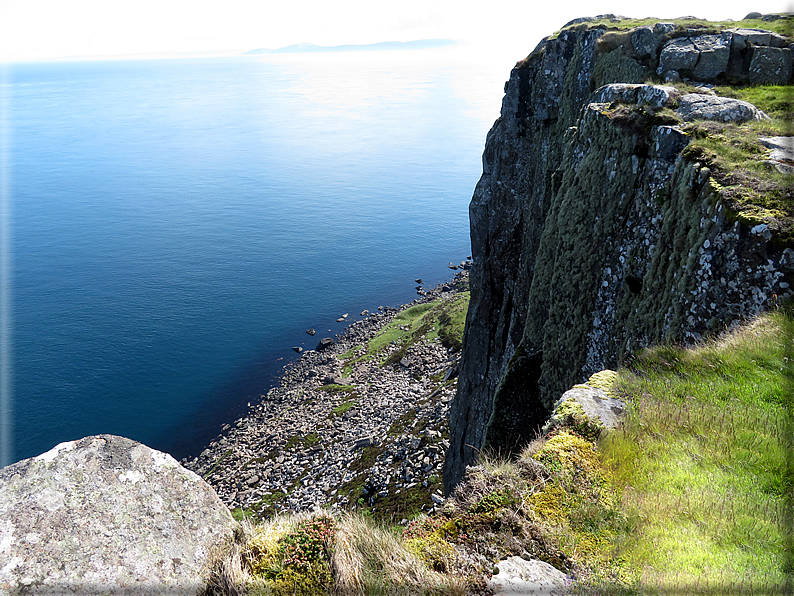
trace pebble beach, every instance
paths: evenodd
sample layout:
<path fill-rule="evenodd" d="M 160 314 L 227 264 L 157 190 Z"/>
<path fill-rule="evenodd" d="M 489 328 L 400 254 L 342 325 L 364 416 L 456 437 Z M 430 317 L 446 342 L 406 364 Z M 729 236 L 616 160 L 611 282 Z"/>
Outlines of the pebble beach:
<path fill-rule="evenodd" d="M 351 323 L 331 344 L 318 336 L 318 349 L 302 351 L 299 359 L 285 366 L 279 384 L 260 397 L 259 403 L 250 404 L 249 414 L 223 427 L 223 432 L 198 456 L 181 463 L 207 480 L 231 510 L 239 509 L 261 518 L 280 512 L 310 511 L 320 508 L 341 509 L 366 508 L 399 524 L 417 511 L 432 512 L 443 502 L 442 468 L 448 443 L 449 404 L 455 394 L 459 351 L 444 346 L 438 337 L 420 339 L 395 356 L 401 346 L 397 341 L 385 345 L 376 357 L 367 357 L 367 343 L 388 327 L 401 331 L 410 329 L 408 320 L 403 327 L 401 313 L 425 303 L 443 304 L 454 300 L 468 288 L 468 263 L 464 263 L 451 281 L 420 292 L 420 298 L 397 308 L 380 307 L 374 312 L 362 311 L 360 320 Z"/>

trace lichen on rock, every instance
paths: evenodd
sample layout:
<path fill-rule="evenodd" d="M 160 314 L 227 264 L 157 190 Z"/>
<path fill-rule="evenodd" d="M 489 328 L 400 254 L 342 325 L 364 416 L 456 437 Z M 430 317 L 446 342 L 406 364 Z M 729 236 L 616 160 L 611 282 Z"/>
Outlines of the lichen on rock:
<path fill-rule="evenodd" d="M 545 40 L 510 72 L 500 117 L 489 132 L 483 157 L 483 172 L 469 207 L 474 265 L 470 273 L 472 298 L 467 319 L 457 395 L 450 413 L 450 443 L 443 476 L 449 492 L 482 449 L 510 453 L 533 439 L 554 409 L 557 395 L 606 367 L 615 367 L 639 348 L 662 342 L 693 342 L 771 307 L 777 301 L 791 296 L 792 273 L 781 238 L 791 237 L 761 209 L 737 208 L 715 182 L 709 161 L 693 146 L 692 120 L 705 120 L 708 126 L 743 126 L 767 117 L 751 103 L 714 94 L 711 83 L 752 82 L 752 56 L 776 56 L 775 68 L 764 67 L 768 80 L 789 85 L 789 39 L 767 32 L 659 23 L 630 30 L 608 30 L 612 22 L 590 26 L 586 20 Z M 682 89 L 650 83 L 646 76 L 655 70 L 660 78 L 694 78 Z"/>
<path fill-rule="evenodd" d="M 99 435 L 61 444 L 41 455 L 0 469 L 0 594 L 126 594 L 145 595 L 198 594 L 203 590 L 214 562 L 233 538 L 237 525 L 210 485 L 181 466 L 170 456 L 129 439 L 111 435 Z"/>

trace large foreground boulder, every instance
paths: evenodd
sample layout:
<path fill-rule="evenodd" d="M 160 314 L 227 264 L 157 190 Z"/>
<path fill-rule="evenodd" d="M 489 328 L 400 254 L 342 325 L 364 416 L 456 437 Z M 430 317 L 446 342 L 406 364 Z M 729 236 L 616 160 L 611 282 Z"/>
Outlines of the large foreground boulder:
<path fill-rule="evenodd" d="M 192 595 L 202 591 L 215 560 L 232 539 L 237 525 L 212 488 L 194 473 L 185 469 L 171 457 L 132 440 L 112 435 L 99 435 L 61 444 L 43 454 L 0 469 L 0 594 L 79 594 Z"/>

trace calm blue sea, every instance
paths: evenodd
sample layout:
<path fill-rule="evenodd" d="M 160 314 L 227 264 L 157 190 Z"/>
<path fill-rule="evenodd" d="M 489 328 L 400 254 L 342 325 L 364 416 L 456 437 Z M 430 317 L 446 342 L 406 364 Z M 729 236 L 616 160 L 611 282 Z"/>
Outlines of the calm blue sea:
<path fill-rule="evenodd" d="M 481 170 L 481 154 L 487 130 L 497 116 L 505 72 L 496 74 L 452 47 L 438 50 L 232 57 L 192 59 L 10 64 L 4 89 L 8 109 L 12 238 L 13 460 L 37 455 L 58 443 L 97 433 L 120 434 L 181 457 L 198 453 L 226 422 L 232 422 L 268 389 L 283 365 L 296 356 L 290 346 L 315 347 L 318 338 L 340 332 L 339 315 L 412 301 L 416 276 L 432 284 L 451 277 L 447 264 L 469 256 L 468 203 Z M 304 333 L 310 326 L 319 330 L 315 339 Z"/>

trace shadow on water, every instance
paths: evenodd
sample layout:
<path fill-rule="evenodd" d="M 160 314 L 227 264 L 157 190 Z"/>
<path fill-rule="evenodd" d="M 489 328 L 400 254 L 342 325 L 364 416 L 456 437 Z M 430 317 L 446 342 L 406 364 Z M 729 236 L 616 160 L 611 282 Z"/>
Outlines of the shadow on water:
<path fill-rule="evenodd" d="M 383 288 L 376 294 L 370 293 L 352 298 L 347 306 L 351 316 L 345 322 L 336 322 L 339 313 L 327 309 L 311 318 L 316 322 L 317 333 L 314 337 L 304 333 L 312 324 L 301 327 L 293 325 L 285 335 L 274 339 L 254 357 L 230 376 L 227 382 L 208 390 L 197 398 L 197 406 L 175 425 L 151 441 L 150 447 L 169 453 L 178 460 L 198 456 L 209 444 L 221 434 L 223 426 L 249 414 L 248 402 L 253 406 L 260 402 L 269 389 L 277 385 L 285 367 L 299 358 L 291 346 L 300 346 L 305 350 L 314 350 L 321 337 L 337 337 L 349 325 L 364 318 L 358 313 L 366 309 L 374 313 L 379 305 L 397 306 L 401 304 L 408 304 L 417 297 L 410 283 L 403 281 L 394 281 Z M 453 277 L 448 273 L 444 273 L 444 265 L 425 272 L 427 288 L 450 281 Z"/>
<path fill-rule="evenodd" d="M 209 390 L 197 399 L 203 405 L 187 414 L 185 418 L 165 433 L 153 440 L 151 447 L 169 453 L 178 460 L 197 456 L 207 447 L 209 443 L 220 435 L 224 424 L 232 424 L 238 419 L 249 414 L 248 402 L 252 405 L 259 403 L 268 390 L 277 385 L 284 366 L 289 363 L 297 360 L 297 355 L 291 349 L 280 346 L 263 352 L 253 361 L 242 367 L 225 383 Z"/>

